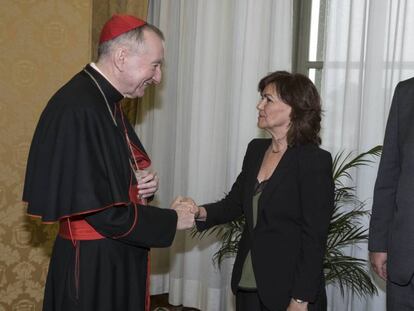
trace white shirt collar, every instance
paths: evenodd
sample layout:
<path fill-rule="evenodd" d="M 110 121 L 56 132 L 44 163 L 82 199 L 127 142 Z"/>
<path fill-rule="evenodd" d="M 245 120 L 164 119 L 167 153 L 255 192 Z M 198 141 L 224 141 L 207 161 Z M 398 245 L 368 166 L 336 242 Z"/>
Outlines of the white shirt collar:
<path fill-rule="evenodd" d="M 114 85 L 108 77 L 98 68 L 94 62 L 91 62 L 90 65 L 92 68 L 102 75 L 105 79 L 109 81 L 113 87 L 119 91 Z"/>

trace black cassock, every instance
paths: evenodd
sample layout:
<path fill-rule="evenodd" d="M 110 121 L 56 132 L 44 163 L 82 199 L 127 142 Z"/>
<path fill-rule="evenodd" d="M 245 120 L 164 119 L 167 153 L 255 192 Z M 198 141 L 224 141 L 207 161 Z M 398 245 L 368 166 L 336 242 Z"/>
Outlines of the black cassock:
<path fill-rule="evenodd" d="M 146 297 L 148 252 L 150 247 L 168 247 L 175 237 L 177 217 L 175 211 L 131 203 L 129 194 L 131 183 L 135 182 L 130 162 L 131 156 L 125 137 L 125 129 L 133 145 L 145 155 L 144 149 L 128 121 L 123 122 L 118 103 L 123 97 L 106 79 L 88 64 L 84 70 L 78 73 L 51 98 L 41 116 L 32 141 L 27 167 L 23 198 L 28 204 L 28 215 L 41 217 L 43 222 L 54 222 L 82 218 L 104 237 L 103 239 L 75 241 L 57 236 L 50 263 L 46 284 L 43 310 L 123 310 L 144 310 Z M 100 90 L 88 73 L 93 76 L 108 100 L 108 107 Z M 115 117 L 114 123 L 109 108 Z"/>

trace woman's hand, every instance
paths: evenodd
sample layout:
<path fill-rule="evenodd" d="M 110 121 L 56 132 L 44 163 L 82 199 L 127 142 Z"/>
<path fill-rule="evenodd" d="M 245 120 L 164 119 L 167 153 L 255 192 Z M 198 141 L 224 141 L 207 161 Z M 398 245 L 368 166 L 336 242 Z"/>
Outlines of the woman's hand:
<path fill-rule="evenodd" d="M 300 303 L 296 301 L 292 298 L 288 307 L 286 311 L 307 311 L 308 309 L 308 302 L 306 302 Z"/>

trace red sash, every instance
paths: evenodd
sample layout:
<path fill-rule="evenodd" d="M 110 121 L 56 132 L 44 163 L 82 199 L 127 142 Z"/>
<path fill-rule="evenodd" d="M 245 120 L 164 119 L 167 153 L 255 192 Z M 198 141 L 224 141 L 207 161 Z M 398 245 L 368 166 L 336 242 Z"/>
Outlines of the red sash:
<path fill-rule="evenodd" d="M 93 240 L 104 239 L 105 237 L 98 233 L 87 221 L 82 218 L 78 219 L 77 220 L 75 216 L 70 218 L 66 218 L 60 221 L 59 235 L 63 238 L 74 241 L 77 240 Z"/>

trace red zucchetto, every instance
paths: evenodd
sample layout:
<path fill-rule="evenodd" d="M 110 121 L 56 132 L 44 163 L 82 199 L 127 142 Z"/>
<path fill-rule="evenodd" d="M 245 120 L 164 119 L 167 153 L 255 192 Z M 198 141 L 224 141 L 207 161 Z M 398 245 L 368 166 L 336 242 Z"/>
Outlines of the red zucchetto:
<path fill-rule="evenodd" d="M 146 22 L 133 16 L 129 15 L 124 15 L 114 14 L 111 19 L 106 22 L 102 29 L 99 42 L 100 44 L 106 41 L 111 40 L 120 35 L 134 29 L 142 26 L 146 24 Z"/>

